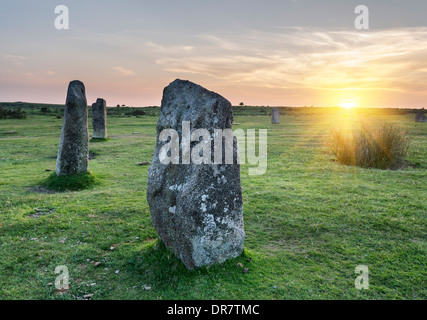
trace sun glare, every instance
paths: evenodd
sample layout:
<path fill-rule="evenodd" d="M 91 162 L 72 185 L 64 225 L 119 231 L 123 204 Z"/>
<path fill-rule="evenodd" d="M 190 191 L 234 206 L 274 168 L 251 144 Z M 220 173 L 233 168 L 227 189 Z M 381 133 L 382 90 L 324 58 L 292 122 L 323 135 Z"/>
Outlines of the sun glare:
<path fill-rule="evenodd" d="M 341 107 L 347 109 L 351 109 L 357 107 L 357 104 L 355 103 L 349 102 L 347 103 L 342 103 L 338 105 Z"/>

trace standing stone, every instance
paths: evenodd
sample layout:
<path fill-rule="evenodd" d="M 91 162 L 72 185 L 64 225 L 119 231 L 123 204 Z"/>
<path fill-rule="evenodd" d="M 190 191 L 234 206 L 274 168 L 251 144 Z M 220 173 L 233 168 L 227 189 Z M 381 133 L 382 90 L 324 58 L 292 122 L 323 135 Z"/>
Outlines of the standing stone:
<path fill-rule="evenodd" d="M 277 124 L 281 123 L 279 121 L 279 110 L 275 108 L 273 109 L 272 110 L 272 124 Z"/>
<path fill-rule="evenodd" d="M 92 123 L 93 131 L 92 138 L 99 139 L 107 139 L 107 119 L 106 102 L 104 99 L 98 98 L 96 102 L 97 103 L 92 104 Z"/>
<path fill-rule="evenodd" d="M 424 114 L 423 112 L 418 112 L 415 117 L 415 121 L 418 122 L 427 122 L 427 118 Z"/>
<path fill-rule="evenodd" d="M 58 176 L 80 174 L 86 173 L 88 169 L 88 140 L 89 136 L 88 127 L 88 110 L 84 84 L 79 81 L 73 81 L 69 84 L 64 114 L 64 118 L 56 165 L 56 173 Z"/>
<path fill-rule="evenodd" d="M 167 247 L 173 250 L 176 256 L 180 258 L 187 268 L 191 269 L 220 262 L 239 256 L 243 250 L 244 241 L 243 206 L 240 176 L 240 166 L 237 161 L 238 149 L 236 137 L 231 133 L 233 118 L 231 103 L 221 96 L 189 81 L 176 80 L 164 89 L 159 119 L 157 125 L 157 139 L 155 153 L 148 174 L 147 198 L 151 213 L 153 224 L 160 238 Z M 228 149 L 233 151 L 232 160 L 225 161 L 226 155 L 225 147 L 227 143 L 223 143 L 218 158 L 223 157 L 217 164 L 194 164 L 193 154 L 189 165 L 185 156 L 190 148 L 189 133 L 193 133 L 197 129 L 208 129 L 212 163 L 214 163 L 214 142 L 210 140 L 214 133 L 214 129 L 230 129 L 231 135 Z M 166 157 L 162 149 L 168 142 L 161 138 L 162 129 L 176 129 L 180 143 L 175 159 L 179 158 L 178 164 L 164 164 L 159 157 Z M 201 143 L 196 138 L 191 144 L 191 150 L 198 150 L 194 153 L 200 156 L 202 152 L 195 148 L 203 144 L 205 136 Z M 190 122 L 192 128 L 184 126 L 183 122 Z"/>

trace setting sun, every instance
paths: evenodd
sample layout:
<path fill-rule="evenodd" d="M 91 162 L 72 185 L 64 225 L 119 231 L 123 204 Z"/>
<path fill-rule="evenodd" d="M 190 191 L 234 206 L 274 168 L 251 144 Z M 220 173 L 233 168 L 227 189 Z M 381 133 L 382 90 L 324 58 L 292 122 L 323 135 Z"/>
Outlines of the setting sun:
<path fill-rule="evenodd" d="M 342 103 L 338 105 L 340 106 L 339 107 L 345 108 L 347 109 L 351 109 L 357 107 L 357 104 L 355 103 Z"/>

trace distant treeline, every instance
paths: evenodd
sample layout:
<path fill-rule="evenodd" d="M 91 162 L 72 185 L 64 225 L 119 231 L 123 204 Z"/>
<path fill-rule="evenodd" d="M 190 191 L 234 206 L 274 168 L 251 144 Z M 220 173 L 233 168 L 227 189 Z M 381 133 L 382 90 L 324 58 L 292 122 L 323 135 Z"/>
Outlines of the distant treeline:
<path fill-rule="evenodd" d="M 129 117 L 136 116 L 134 117 L 151 116 L 159 116 L 160 112 L 160 108 L 158 107 L 146 107 L 142 108 L 132 107 L 126 107 L 121 106 L 123 107 L 108 107 L 107 110 L 107 116 L 110 117 Z"/>
<path fill-rule="evenodd" d="M 39 115 L 52 116 L 59 118 L 63 117 L 64 109 L 64 105 L 48 104 L 40 104 L 19 102 L 13 103 L 0 103 L 0 107 L 2 111 L 0 118 L 24 118 L 27 116 Z M 333 113 L 340 111 L 342 113 L 345 109 L 338 107 L 333 108 L 329 107 L 281 107 L 259 106 L 233 106 L 233 114 L 237 116 L 257 116 L 261 115 L 270 116 L 272 108 L 278 108 L 281 115 L 315 115 Z M 155 106 L 141 108 L 124 106 L 107 107 L 107 113 L 108 117 L 118 117 L 116 118 L 130 117 L 159 116 L 160 108 Z M 419 112 L 421 109 L 385 108 L 355 108 L 348 111 L 359 114 L 369 115 L 382 114 L 396 115 L 413 114 Z M 91 111 L 88 116 L 91 117 Z"/>
<path fill-rule="evenodd" d="M 358 114 L 371 115 L 379 114 L 380 115 L 388 114 L 391 115 L 395 115 L 414 114 L 420 111 L 420 109 L 387 108 L 359 108 L 359 107 L 349 110 L 339 107 L 281 107 L 259 106 L 234 106 L 233 109 L 233 115 L 251 115 L 255 116 L 262 115 L 271 115 L 271 109 L 275 108 L 279 110 L 280 115 L 314 115 L 327 114 L 341 112 L 350 112 Z"/>
<path fill-rule="evenodd" d="M 15 118 L 22 119 L 28 116 L 36 115 L 38 114 L 43 115 L 47 115 L 62 116 L 64 111 L 64 106 L 59 105 L 43 104 L 36 104 L 21 102 L 16 102 L 12 103 L 6 102 L 8 103 L 0 103 L 0 109 L 9 111 L 7 112 L 12 114 L 13 112 L 14 116 L 6 118 Z"/>
<path fill-rule="evenodd" d="M 6 109 L 0 106 L 0 119 L 24 119 L 27 117 L 27 113 L 26 112 L 21 110 L 21 108 L 14 108 L 10 110 L 8 109 Z"/>
<path fill-rule="evenodd" d="M 30 116 L 38 115 L 53 116 L 59 118 L 63 117 L 64 111 L 64 105 L 49 104 L 40 104 L 20 102 L 16 102 L 12 103 L 0 103 L 0 107 L 11 112 L 17 112 L 17 110 L 26 110 L 23 112 Z M 129 117 L 136 116 L 134 117 L 149 116 L 158 116 L 160 112 L 160 107 L 148 107 L 140 108 L 123 106 L 121 107 L 107 107 L 107 115 L 110 117 Z M 89 117 L 91 117 L 91 111 L 90 113 L 91 106 L 89 106 Z"/>

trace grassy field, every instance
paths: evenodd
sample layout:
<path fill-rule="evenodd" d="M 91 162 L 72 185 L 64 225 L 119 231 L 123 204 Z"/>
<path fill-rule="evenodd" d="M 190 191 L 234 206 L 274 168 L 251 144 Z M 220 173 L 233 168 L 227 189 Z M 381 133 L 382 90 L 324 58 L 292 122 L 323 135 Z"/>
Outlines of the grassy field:
<path fill-rule="evenodd" d="M 82 299 L 84 295 L 93 294 L 92 299 L 426 299 L 427 203 L 427 124 L 415 123 L 413 114 L 364 113 L 350 110 L 311 112 L 306 108 L 299 111 L 282 111 L 281 125 L 271 125 L 268 111 L 253 111 L 254 115 L 246 115 L 236 108 L 235 128 L 268 128 L 268 170 L 265 176 L 248 176 L 248 164 L 241 167 L 246 238 L 244 255 L 221 265 L 189 271 L 158 242 L 145 197 L 148 166 L 137 166 L 139 162 L 151 161 L 155 144 L 155 128 L 157 117 L 152 113 L 143 116 L 111 117 L 108 124 L 111 141 L 90 143 L 91 160 L 89 167 L 100 183 L 93 188 L 78 192 L 50 193 L 38 186 L 52 173 L 45 169 L 54 169 L 62 122 L 53 115 L 32 114 L 25 120 L 0 120 L 0 299 Z M 400 124 L 412 138 L 407 165 L 400 170 L 379 170 L 350 167 L 336 164 L 326 145 L 332 128 L 358 126 L 362 120 L 373 127 L 386 121 Z M 70 291 L 59 293 L 52 284 L 57 276 L 54 271 L 58 265 L 67 265 L 70 275 Z M 359 265 L 368 265 L 370 273 L 370 289 L 361 291 L 354 289 L 355 269 Z M 242 266 L 250 269 L 245 275 Z"/>

